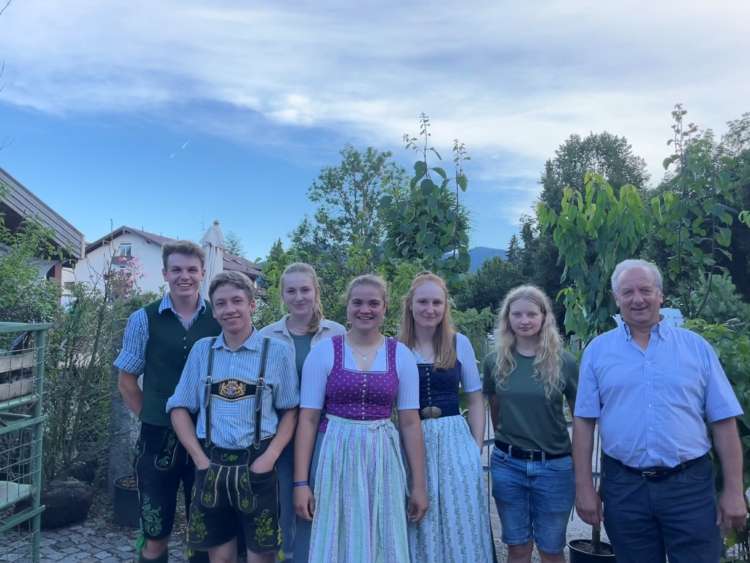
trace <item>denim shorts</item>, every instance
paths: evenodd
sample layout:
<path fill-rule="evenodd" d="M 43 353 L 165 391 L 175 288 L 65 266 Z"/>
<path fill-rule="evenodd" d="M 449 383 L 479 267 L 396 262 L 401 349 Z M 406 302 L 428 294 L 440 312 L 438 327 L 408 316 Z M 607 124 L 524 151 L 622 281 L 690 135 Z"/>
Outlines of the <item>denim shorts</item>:
<path fill-rule="evenodd" d="M 509 545 L 523 545 L 533 539 L 540 551 L 551 554 L 561 553 L 565 545 L 567 524 L 574 501 L 575 491 L 572 458 L 569 456 L 542 461 L 529 461 L 511 457 L 506 453 L 494 447 L 491 460 L 492 491 L 501 521 L 503 542 Z"/>

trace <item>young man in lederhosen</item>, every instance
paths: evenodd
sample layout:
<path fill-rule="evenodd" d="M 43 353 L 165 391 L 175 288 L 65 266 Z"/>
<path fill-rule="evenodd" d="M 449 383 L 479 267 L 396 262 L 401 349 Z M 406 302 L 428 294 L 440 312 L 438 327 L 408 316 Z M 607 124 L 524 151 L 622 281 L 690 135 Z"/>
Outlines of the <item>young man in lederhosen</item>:
<path fill-rule="evenodd" d="M 202 299 L 199 292 L 204 273 L 204 253 L 198 245 L 188 241 L 179 241 L 164 245 L 162 253 L 164 278 L 170 291 L 162 298 L 133 313 L 128 320 L 123 339 L 123 347 L 114 364 L 119 370 L 118 386 L 127 407 L 140 418 L 142 425 L 137 447 L 135 469 L 139 493 L 141 517 L 141 532 L 146 541 L 138 556 L 140 562 L 168 562 L 167 545 L 174 521 L 178 488 L 182 481 L 188 510 L 194 474 L 192 462 L 176 437 L 165 409 L 167 399 L 173 393 L 192 345 L 201 338 L 218 335 L 221 329 L 213 316 L 210 305 Z M 190 562 L 208 561 L 206 553 L 188 553 Z M 137 378 L 143 373 L 143 390 L 138 386 Z"/>
<path fill-rule="evenodd" d="M 255 307 L 253 288 L 249 279 L 240 272 L 222 272 L 212 280 L 209 291 L 215 317 L 223 329 L 219 337 L 202 339 L 192 348 L 179 383 L 166 405 L 176 434 L 195 463 L 196 481 L 187 535 L 188 546 L 208 551 L 211 561 L 235 561 L 236 537 L 242 531 L 245 536 L 248 563 L 272 563 L 280 546 L 278 488 L 276 468 L 277 459 L 294 434 L 299 396 L 296 369 L 285 344 L 280 341 L 263 337 L 253 328 L 252 317 Z M 192 421 L 197 413 L 197 425 Z"/>

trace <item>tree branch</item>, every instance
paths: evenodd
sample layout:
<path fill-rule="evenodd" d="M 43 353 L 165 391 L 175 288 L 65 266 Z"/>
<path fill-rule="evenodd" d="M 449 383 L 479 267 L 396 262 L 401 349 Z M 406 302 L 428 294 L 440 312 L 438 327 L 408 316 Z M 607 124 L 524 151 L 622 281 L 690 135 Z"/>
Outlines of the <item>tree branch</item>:
<path fill-rule="evenodd" d="M 10 5 L 12 2 L 12 0 L 6 0 L 6 1 L 3 7 L 1 8 L 0 9 L 0 16 L 2 16 L 2 15 Z"/>

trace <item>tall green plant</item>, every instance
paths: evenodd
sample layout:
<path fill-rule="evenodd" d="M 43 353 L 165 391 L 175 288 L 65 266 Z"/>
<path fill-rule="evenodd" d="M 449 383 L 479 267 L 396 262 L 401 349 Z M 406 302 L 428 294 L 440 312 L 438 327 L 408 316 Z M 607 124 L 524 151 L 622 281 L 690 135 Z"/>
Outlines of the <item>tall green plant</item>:
<path fill-rule="evenodd" d="M 674 153 L 664 160 L 665 170 L 674 169 L 674 176 L 660 188 L 660 194 L 651 199 L 651 215 L 656 228 L 654 234 L 664 247 L 667 258 L 665 273 L 671 287 L 672 301 L 689 317 L 699 317 L 708 300 L 712 289 L 713 276 L 720 270 L 717 266 L 722 255 L 731 261 L 729 249 L 732 237 L 731 227 L 737 211 L 729 205 L 733 198 L 732 177 L 722 165 L 722 156 L 717 150 L 711 131 L 699 134 L 696 124 L 685 124 L 686 110 L 678 103 L 673 110 L 673 136 L 668 142 L 674 149 Z M 696 300 L 691 298 L 699 286 L 703 289 L 702 299 Z"/>
<path fill-rule="evenodd" d="M 430 121 L 428 115 L 420 114 L 420 132 L 418 136 L 404 135 L 405 147 L 419 153 L 421 158 L 414 163 L 414 174 L 409 183 L 408 189 L 400 188 L 390 190 L 379 200 L 385 220 L 386 232 L 385 248 L 387 257 L 393 261 L 401 260 L 418 261 L 426 268 L 440 273 L 450 279 L 468 270 L 470 259 L 468 252 L 468 214 L 459 201 L 459 191 L 465 191 L 468 186 L 468 180 L 462 165 L 469 158 L 464 144 L 454 139 L 453 150 L 454 174 L 452 179 L 442 166 L 430 166 L 429 157 L 443 160 L 439 153 L 431 144 Z M 450 189 L 453 184 L 455 192 Z"/>
<path fill-rule="evenodd" d="M 611 317 L 615 310 L 614 304 L 610 298 L 609 278 L 616 264 L 622 260 L 635 256 L 647 232 L 647 225 L 644 205 L 636 188 L 630 185 L 622 186 L 617 196 L 611 185 L 597 174 L 590 173 L 586 175 L 584 193 L 568 187 L 564 191 L 559 214 L 543 203 L 538 206 L 537 215 L 542 226 L 552 230 L 554 243 L 564 264 L 562 282 L 569 284 L 560 291 L 566 310 L 564 324 L 567 331 L 574 333 L 586 343 L 597 334 L 611 326 Z"/>

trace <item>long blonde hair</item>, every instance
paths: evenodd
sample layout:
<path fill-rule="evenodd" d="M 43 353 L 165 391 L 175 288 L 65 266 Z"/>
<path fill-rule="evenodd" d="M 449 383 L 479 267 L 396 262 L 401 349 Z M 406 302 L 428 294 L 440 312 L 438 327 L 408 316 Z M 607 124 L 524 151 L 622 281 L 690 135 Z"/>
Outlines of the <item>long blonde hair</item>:
<path fill-rule="evenodd" d="M 314 294 L 312 316 L 308 325 L 308 331 L 313 333 L 318 331 L 323 315 L 323 311 L 320 294 L 321 294 L 319 279 L 315 270 L 310 264 L 300 262 L 296 262 L 288 265 L 284 270 L 280 278 L 279 285 L 279 290 L 281 294 L 283 303 L 284 283 L 284 279 L 287 274 L 300 273 L 310 276 L 312 281 L 315 295 Z"/>
<path fill-rule="evenodd" d="M 447 287 L 443 279 L 432 272 L 422 272 L 415 277 L 408 292 L 402 300 L 402 312 L 398 339 L 410 348 L 414 348 L 416 341 L 416 332 L 412 304 L 415 291 L 421 285 L 428 282 L 432 282 L 438 285 L 443 292 L 445 305 L 444 315 L 433 336 L 433 346 L 435 354 L 434 364 L 436 368 L 449 369 L 456 364 L 456 350 L 454 345 L 455 329 L 452 322 L 451 309 Z"/>
<path fill-rule="evenodd" d="M 541 381 L 548 399 L 555 390 L 561 391 L 563 386 L 561 379 L 562 345 L 551 303 L 547 295 L 538 287 L 531 285 L 523 285 L 513 289 L 505 296 L 498 313 L 495 335 L 496 361 L 495 367 L 498 384 L 502 386 L 506 383 L 507 379 L 517 366 L 513 353 L 516 348 L 516 337 L 510 326 L 510 307 L 516 300 L 525 299 L 538 306 L 544 318 L 538 335 L 539 339 L 534 361 L 534 377 Z"/>

